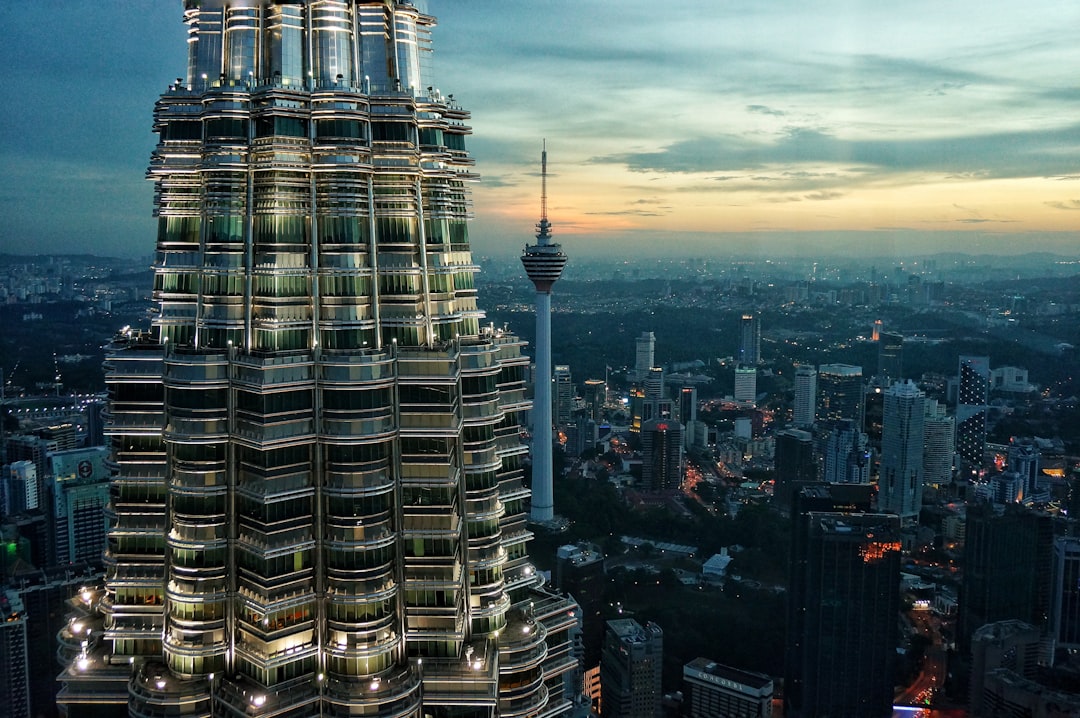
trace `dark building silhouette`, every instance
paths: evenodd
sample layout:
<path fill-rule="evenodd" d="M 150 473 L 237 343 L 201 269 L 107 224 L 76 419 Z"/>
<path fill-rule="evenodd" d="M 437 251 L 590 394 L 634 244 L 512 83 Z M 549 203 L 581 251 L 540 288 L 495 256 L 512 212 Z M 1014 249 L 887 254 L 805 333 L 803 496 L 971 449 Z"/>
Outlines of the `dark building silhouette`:
<path fill-rule="evenodd" d="M 641 427 L 641 440 L 643 449 L 642 470 L 642 490 L 654 492 L 680 489 L 683 475 L 683 426 L 676 421 L 668 419 L 647 420 Z"/>
<path fill-rule="evenodd" d="M 792 496 L 802 484 L 816 481 L 817 477 L 814 437 L 810 432 L 799 429 L 786 429 L 777 433 L 774 456 L 774 497 L 779 506 L 786 507 L 790 505 Z"/>
<path fill-rule="evenodd" d="M 760 350 L 761 342 L 760 318 L 753 314 L 749 313 L 742 315 L 740 325 L 740 340 L 738 362 L 753 365 L 761 362 L 761 354 Z"/>
<path fill-rule="evenodd" d="M 965 533 L 964 570 L 959 599 L 958 630 L 958 646 L 963 654 L 970 650 L 972 636 L 983 625 L 1005 620 L 1022 620 L 1044 630 L 1047 626 L 1050 602 L 1050 581 L 1053 545 L 1053 525 L 1051 517 L 1014 504 L 998 506 L 980 502 L 968 507 Z"/>
<path fill-rule="evenodd" d="M 817 380 L 817 418 L 818 422 L 845 419 L 851 419 L 861 424 L 864 417 L 864 392 L 862 367 L 844 364 L 826 364 L 819 366 Z"/>
<path fill-rule="evenodd" d="M 832 710 L 834 715 L 877 715 L 882 697 L 876 676 L 871 680 L 871 661 L 875 671 L 882 669 L 881 662 L 888 664 L 887 692 L 890 705 L 892 694 L 892 654 L 894 650 L 899 573 L 898 524 L 896 517 L 869 514 L 873 493 L 870 485 L 813 483 L 802 487 L 793 496 L 786 655 L 785 660 L 785 714 L 796 716 L 818 716 Z M 847 691 L 868 691 L 865 706 L 853 706 L 835 693 L 843 688 L 837 681 L 848 681 Z M 883 545 L 866 538 L 868 524 L 883 524 L 880 531 L 874 529 L 875 539 L 884 539 Z M 818 665 L 824 659 L 837 674 L 834 678 L 824 675 Z M 849 640 L 848 647 L 825 659 L 823 654 Z M 866 547 L 860 556 L 860 544 Z"/>
<path fill-rule="evenodd" d="M 903 380 L 903 366 L 902 362 L 903 346 L 903 337 L 900 333 L 888 332 L 881 332 L 879 336 L 878 355 L 878 376 L 888 383 Z"/>
<path fill-rule="evenodd" d="M 659 718 L 661 705 L 661 682 L 663 647 L 663 632 L 657 624 L 650 622 L 643 626 L 633 619 L 608 620 L 604 638 L 601 662 L 602 704 L 601 718 Z"/>

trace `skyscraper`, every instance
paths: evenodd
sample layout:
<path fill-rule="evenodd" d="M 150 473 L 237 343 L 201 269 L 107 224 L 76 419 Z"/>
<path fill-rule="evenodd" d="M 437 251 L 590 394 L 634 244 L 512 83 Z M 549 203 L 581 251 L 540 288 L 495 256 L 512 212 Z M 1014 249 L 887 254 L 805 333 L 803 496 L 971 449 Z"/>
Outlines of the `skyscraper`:
<path fill-rule="evenodd" d="M 986 437 L 986 426 L 990 372 L 989 358 L 984 356 L 960 356 L 958 369 L 956 417 L 956 449 L 964 463 L 964 469 L 969 473 L 977 473 L 982 466 Z"/>
<path fill-rule="evenodd" d="M 1051 592 L 1051 613 L 1050 620 L 1051 634 L 1055 648 L 1074 650 L 1080 649 L 1080 537 L 1057 537 L 1054 542 L 1053 553 Z"/>
<path fill-rule="evenodd" d="M 921 506 L 923 487 L 923 461 L 925 406 L 925 395 L 912 381 L 894 384 L 884 392 L 884 406 L 879 505 L 882 511 L 898 514 L 903 519 L 917 519 Z"/>
<path fill-rule="evenodd" d="M 796 368 L 793 422 L 797 428 L 808 428 L 814 424 L 817 398 L 817 371 L 810 365 L 801 365 Z"/>
<path fill-rule="evenodd" d="M 863 418 L 864 393 L 862 367 L 844 364 L 826 364 L 819 366 L 817 378 L 817 421 L 830 421 L 842 419 L 851 419 L 861 425 Z"/>
<path fill-rule="evenodd" d="M 792 540 L 796 547 L 792 566 L 789 616 L 796 617 L 797 625 L 789 624 L 785 690 L 785 715 L 803 718 L 834 716 L 891 716 L 899 602 L 900 552 L 900 530 L 898 517 L 886 514 L 811 512 L 796 516 Z"/>
<path fill-rule="evenodd" d="M 86 620 L 61 635 L 70 663 L 59 699 L 63 712 L 87 718 L 127 711 L 132 715 L 377 716 L 559 714 L 570 706 L 562 677 L 576 668 L 566 638 L 576 622 L 573 602 L 540 592 L 528 555 L 520 427 L 525 409 L 523 342 L 507 332 L 480 329 L 466 222 L 472 161 L 465 149 L 468 113 L 429 84 L 425 58 L 435 20 L 408 2 L 389 0 L 186 0 L 188 77 L 173 84 L 157 103 L 154 125 L 160 140 L 151 162 L 159 220 L 155 288 L 160 311 L 149 334 L 119 335 L 106 362 L 113 483 L 105 584 L 79 593 Z M 564 260 L 543 219 L 525 261 L 543 307 Z"/>
<path fill-rule="evenodd" d="M 924 422 L 923 476 L 924 485 L 938 487 L 948 484 L 952 478 L 953 461 L 955 450 L 955 418 L 946 414 L 946 406 L 935 400 L 927 400 Z"/>
<path fill-rule="evenodd" d="M 602 650 L 600 671 L 602 688 L 601 713 L 602 718 L 660 718 L 663 645 L 663 632 L 657 624 L 650 622 L 643 626 L 633 619 L 608 620 Z"/>
<path fill-rule="evenodd" d="M 642 487 L 647 491 L 655 492 L 659 491 L 678 490 L 681 486 L 683 474 L 683 425 L 671 419 L 651 419 L 643 423 L 641 430 L 641 440 L 643 449 L 642 468 Z"/>
<path fill-rule="evenodd" d="M 902 363 L 903 347 L 903 335 L 895 332 L 880 332 L 878 340 L 878 376 L 882 381 L 895 382 L 904 380 Z"/>
<path fill-rule="evenodd" d="M 552 417 L 554 425 L 558 427 L 564 427 L 572 421 L 574 393 L 574 387 L 570 367 L 566 365 L 556 365 L 552 374 L 553 396 L 553 412 Z"/>
<path fill-rule="evenodd" d="M 30 718 L 32 714 L 28 651 L 27 626 L 28 618 L 20 596 L 15 590 L 0 591 L 0 667 L 0 694 L 3 698 L 0 702 L 0 718 Z"/>
<path fill-rule="evenodd" d="M 740 323 L 740 339 L 738 361 L 745 364 L 754 365 L 760 363 L 761 359 L 760 347 L 761 341 L 760 318 L 753 314 L 748 313 L 742 315 Z"/>
<path fill-rule="evenodd" d="M 752 403 L 756 400 L 757 394 L 757 368 L 753 366 L 744 366 L 740 365 L 735 368 L 733 397 L 736 401 Z"/>
<path fill-rule="evenodd" d="M 828 483 L 868 484 L 870 480 L 871 455 L 866 434 L 850 419 L 829 423 L 821 440 L 823 447 L 821 464 L 822 470 L 822 480 Z"/>
<path fill-rule="evenodd" d="M 648 373 L 655 363 L 655 337 L 653 332 L 643 332 L 636 340 L 635 365 L 635 379 L 640 380 L 644 380 Z"/>

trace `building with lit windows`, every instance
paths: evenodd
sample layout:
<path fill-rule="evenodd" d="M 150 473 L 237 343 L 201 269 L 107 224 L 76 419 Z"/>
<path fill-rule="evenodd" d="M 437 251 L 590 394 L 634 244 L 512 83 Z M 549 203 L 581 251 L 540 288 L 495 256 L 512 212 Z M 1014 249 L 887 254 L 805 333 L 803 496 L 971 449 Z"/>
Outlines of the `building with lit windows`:
<path fill-rule="evenodd" d="M 743 314 L 740 321 L 740 334 L 739 353 L 737 358 L 740 363 L 755 365 L 761 362 L 761 339 L 760 318 L 753 314 Z"/>
<path fill-rule="evenodd" d="M 20 596 L 15 590 L 0 591 L 0 676 L 0 718 L 30 718 L 33 714 L 31 708 L 31 686 L 27 626 L 28 618 Z"/>
<path fill-rule="evenodd" d="M 862 367 L 844 364 L 825 364 L 818 367 L 817 380 L 817 402 L 816 417 L 818 422 L 851 419 L 861 426 L 864 416 L 864 391 Z"/>
<path fill-rule="evenodd" d="M 642 456 L 642 489 L 650 492 L 675 491 L 681 487 L 684 471 L 684 441 L 683 436 L 684 428 L 679 422 L 669 419 L 652 419 L 643 423 L 641 430 Z"/>
<path fill-rule="evenodd" d="M 112 494 L 104 586 L 89 586 L 76 600 L 86 620 L 61 632 L 61 654 L 69 659 L 58 701 L 64 715 L 197 716 L 555 716 L 571 708 L 578 610 L 570 599 L 541 591 L 529 558 L 521 426 L 526 409 L 523 341 L 505 331 L 481 330 L 467 229 L 472 161 L 465 148 L 469 114 L 432 85 L 427 65 L 434 19 L 409 2 L 390 0 L 185 0 L 189 58 L 186 76 L 173 83 L 157 103 L 153 124 L 160 140 L 151 161 L 159 223 L 154 293 L 160 310 L 150 332 L 118 335 L 106 359 Z"/>
<path fill-rule="evenodd" d="M 735 368 L 733 397 L 737 402 L 754 403 L 757 397 L 757 368 L 754 366 L 744 366 L 740 365 Z"/>
<path fill-rule="evenodd" d="M 870 484 L 870 470 L 872 459 L 867 437 L 851 419 L 828 423 L 819 440 L 822 446 L 822 454 L 820 462 L 822 480 L 828 483 Z"/>
<path fill-rule="evenodd" d="M 976 472 L 982 466 L 986 440 L 986 424 L 988 408 L 988 395 L 991 376 L 989 358 L 984 356 L 960 356 L 958 364 L 955 443 L 957 452 L 960 456 L 965 470 L 969 473 Z"/>
<path fill-rule="evenodd" d="M 955 449 L 955 417 L 947 415 L 945 405 L 929 398 L 926 402 L 926 410 L 924 421 L 923 477 L 925 486 L 940 487 L 948 484 L 952 478 Z"/>

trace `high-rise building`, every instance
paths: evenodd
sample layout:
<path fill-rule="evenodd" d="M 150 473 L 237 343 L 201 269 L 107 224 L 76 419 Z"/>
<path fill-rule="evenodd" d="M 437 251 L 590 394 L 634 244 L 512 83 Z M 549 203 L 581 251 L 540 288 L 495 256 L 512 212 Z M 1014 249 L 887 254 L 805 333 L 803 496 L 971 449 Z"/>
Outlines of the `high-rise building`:
<path fill-rule="evenodd" d="M 606 401 L 607 385 L 604 380 L 596 379 L 589 379 L 585 381 L 585 403 L 591 419 L 598 424 L 603 420 L 603 411 Z"/>
<path fill-rule="evenodd" d="M 541 524 L 554 520 L 552 412 L 553 408 L 552 388 L 553 378 L 551 366 L 551 294 L 554 283 L 558 280 L 567 261 L 560 244 L 551 242 L 551 226 L 547 213 L 547 155 L 545 142 L 542 157 L 541 217 L 537 224 L 536 245 L 527 245 L 521 259 L 527 274 L 536 291 L 536 333 L 534 389 L 534 409 L 532 419 L 532 498 L 530 514 L 532 520 Z"/>
<path fill-rule="evenodd" d="M 1013 619 L 1030 623 L 1041 629 L 1047 625 L 1050 609 L 1050 578 L 1053 559 L 1053 525 L 1050 517 L 1015 504 L 995 507 L 988 503 L 978 502 L 968 506 L 965 531 L 964 570 L 961 585 L 957 628 L 958 646 L 962 653 L 969 649 L 972 636 L 984 624 Z"/>
<path fill-rule="evenodd" d="M 657 401 L 665 398 L 664 368 L 660 367 L 651 367 L 643 378 L 643 385 L 646 401 Z"/>
<path fill-rule="evenodd" d="M 735 368 L 733 397 L 737 401 L 741 402 L 752 403 L 756 401 L 757 393 L 757 368 L 754 366 L 748 366 L 740 365 Z"/>
<path fill-rule="evenodd" d="M 0 702 L 0 718 L 31 718 L 31 686 L 28 651 L 27 622 L 28 618 L 19 594 L 15 590 L 0 591 L 0 668 L 0 694 L 3 698 Z"/>
<path fill-rule="evenodd" d="M 685 425 L 697 421 L 697 388 L 692 386 L 684 386 L 679 390 L 678 397 L 678 419 Z"/>
<path fill-rule="evenodd" d="M 864 393 L 862 367 L 844 364 L 826 364 L 818 366 L 817 385 L 817 410 L 816 417 L 818 421 L 833 421 L 843 419 L 851 419 L 860 425 L 863 420 Z"/>
<path fill-rule="evenodd" d="M 878 375 L 881 380 L 887 382 L 897 382 L 904 380 L 902 363 L 903 345 L 903 334 L 891 332 L 881 332 L 878 339 Z"/>
<path fill-rule="evenodd" d="M 951 481 L 955 448 L 955 418 L 946 414 L 946 405 L 929 398 L 926 402 L 926 411 L 924 422 L 923 477 L 925 486 L 939 487 L 946 485 Z"/>
<path fill-rule="evenodd" d="M 1022 481 L 1024 497 L 1032 498 L 1043 488 L 1041 477 L 1041 451 L 1033 439 L 1024 437 L 1014 437 L 1010 442 L 1007 452 L 1007 464 L 1008 470 L 1018 475 Z"/>
<path fill-rule="evenodd" d="M 684 716 L 691 718 L 714 718 L 718 716 L 738 716 L 742 718 L 772 718 L 773 680 L 768 676 L 718 664 L 705 658 L 698 658 L 683 666 Z"/>
<path fill-rule="evenodd" d="M 601 718 L 661 718 L 661 688 L 663 645 L 663 632 L 657 624 L 650 622 L 643 626 L 633 619 L 608 620 L 602 649 L 600 674 L 602 687 Z"/>
<path fill-rule="evenodd" d="M 52 516 L 55 540 L 55 564 L 87 562 L 99 563 L 106 546 L 107 515 L 105 510 L 109 500 L 109 486 L 110 472 L 106 465 L 108 450 L 102 446 L 50 453 L 50 493 L 52 497 Z"/>
<path fill-rule="evenodd" d="M 912 381 L 896 383 L 884 392 L 884 411 L 879 485 L 880 489 L 879 504 L 882 511 L 896 514 L 905 519 L 916 519 L 921 509 L 923 489 L 923 461 L 925 406 L 925 395 Z"/>
<path fill-rule="evenodd" d="M 105 583 L 79 594 L 93 634 L 61 633 L 69 658 L 58 702 L 66 715 L 312 716 L 558 715 L 572 706 L 565 677 L 577 669 L 572 640 L 580 613 L 567 597 L 543 593 L 529 559 L 521 429 L 525 400 L 523 341 L 505 331 L 480 328 L 467 228 L 472 161 L 465 149 L 468 113 L 430 85 L 426 56 L 435 20 L 410 2 L 391 0 L 185 0 L 189 77 L 173 84 L 157 103 L 154 125 L 160 140 L 151 163 L 159 220 L 155 288 L 160 311 L 149 334 L 119 335 L 107 358 L 109 462 L 114 469 Z M 524 262 L 537 288 L 539 311 L 565 259 L 548 237 L 546 216 Z"/>
<path fill-rule="evenodd" d="M 7 475 L 4 482 L 4 498 L 3 509 L 5 514 L 10 515 L 38 508 L 40 503 L 40 484 L 36 465 L 33 461 L 25 460 L 14 461 L 7 466 Z"/>
<path fill-rule="evenodd" d="M 887 514 L 811 512 L 797 514 L 794 520 L 792 573 L 790 577 L 788 643 L 785 688 L 785 715 L 800 718 L 835 716 L 892 716 L 894 666 L 898 634 L 896 616 L 899 609 L 899 589 L 901 544 L 899 518 Z"/>
<path fill-rule="evenodd" d="M 643 332 L 636 340 L 635 365 L 635 379 L 639 380 L 643 380 L 650 370 L 655 364 L 655 337 L 653 332 Z"/>
<path fill-rule="evenodd" d="M 668 419 L 651 419 L 642 424 L 641 439 L 643 451 L 642 466 L 642 488 L 646 491 L 654 492 L 676 490 L 680 488 L 683 476 L 683 455 L 684 449 L 683 426 L 676 421 Z"/>
<path fill-rule="evenodd" d="M 598 677 L 605 623 L 603 617 L 605 578 L 604 557 L 598 546 L 584 544 L 562 546 L 557 551 L 552 579 L 555 587 L 573 596 L 582 611 L 583 667 L 585 675 Z M 583 688 L 585 695 L 595 702 L 601 700 L 599 681 L 587 681 Z"/>
<path fill-rule="evenodd" d="M 574 389 L 570 367 L 566 365 L 556 365 L 552 374 L 553 397 L 553 407 L 552 418 L 556 427 L 564 427 L 570 423 L 573 415 Z"/>
<path fill-rule="evenodd" d="M 814 367 L 807 365 L 801 365 L 796 368 L 794 398 L 793 422 L 797 428 L 806 428 L 814 425 L 817 397 L 817 372 Z"/>
<path fill-rule="evenodd" d="M 870 484 L 871 453 L 866 435 L 853 421 L 846 419 L 836 422 L 827 423 L 820 440 L 823 446 L 820 464 L 822 471 L 821 479 L 827 483 L 856 484 Z"/>
<path fill-rule="evenodd" d="M 1038 628 L 1019 620 L 1011 619 L 986 624 L 977 629 L 972 638 L 969 698 L 970 704 L 970 715 L 978 717 L 1004 715 L 1024 715 L 1025 712 L 1000 712 L 996 710 L 993 687 L 996 682 L 991 678 L 991 674 L 1004 669 L 1019 678 L 1029 679 L 1035 676 L 1040 651 L 1041 633 Z M 992 686 L 987 696 L 987 682 Z M 1039 713 L 1025 713 L 1030 716 Z"/>
<path fill-rule="evenodd" d="M 760 350 L 761 342 L 760 318 L 753 314 L 748 313 L 742 315 L 740 323 L 740 342 L 737 360 L 748 365 L 755 365 L 761 362 L 761 354 Z"/>
<path fill-rule="evenodd" d="M 777 432 L 775 439 L 774 462 L 774 497 L 779 505 L 785 507 L 790 506 L 793 494 L 804 484 L 816 481 L 817 475 L 814 446 L 814 438 L 811 433 L 800 429 L 786 429 Z"/>
<path fill-rule="evenodd" d="M 986 438 L 986 425 L 990 376 L 989 358 L 985 356 L 960 356 L 958 370 L 956 415 L 956 449 L 963 463 L 963 468 L 968 474 L 975 473 L 982 467 Z"/>
<path fill-rule="evenodd" d="M 1051 636 L 1057 649 L 1080 650 L 1080 537 L 1057 537 L 1054 542 L 1053 553 L 1051 592 Z"/>

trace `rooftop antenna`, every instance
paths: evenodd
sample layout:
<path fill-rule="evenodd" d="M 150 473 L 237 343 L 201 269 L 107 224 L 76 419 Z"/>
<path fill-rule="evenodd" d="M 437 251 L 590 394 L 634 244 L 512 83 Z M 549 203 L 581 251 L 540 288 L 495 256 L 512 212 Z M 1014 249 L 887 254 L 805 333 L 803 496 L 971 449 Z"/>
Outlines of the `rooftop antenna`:
<path fill-rule="evenodd" d="M 548 219 L 546 181 L 547 183 L 547 162 L 546 139 L 543 139 L 542 154 L 542 171 L 541 206 L 540 219 L 537 225 L 538 234 L 536 238 L 539 245 L 546 245 L 550 243 L 551 230 L 551 225 Z"/>

